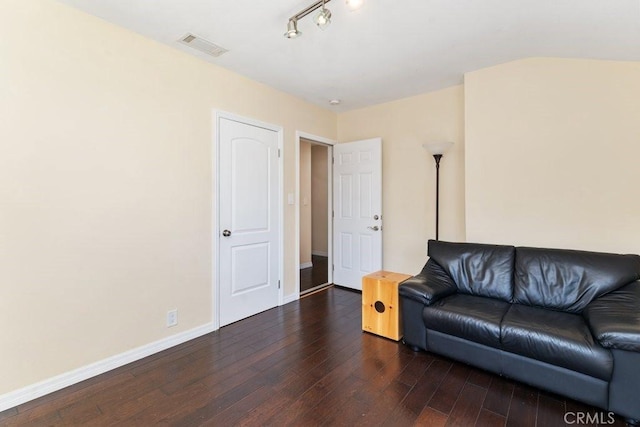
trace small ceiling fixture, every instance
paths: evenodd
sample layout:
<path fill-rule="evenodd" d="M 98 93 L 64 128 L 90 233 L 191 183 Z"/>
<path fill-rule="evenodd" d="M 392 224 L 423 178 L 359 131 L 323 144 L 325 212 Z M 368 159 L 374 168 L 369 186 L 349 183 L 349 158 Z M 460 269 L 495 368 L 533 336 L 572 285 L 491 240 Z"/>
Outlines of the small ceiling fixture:
<path fill-rule="evenodd" d="M 314 19 L 314 21 L 319 28 L 323 30 L 329 26 L 331 22 L 331 11 L 324 6 L 332 0 L 319 0 L 289 18 L 287 26 L 287 31 L 283 34 L 287 38 L 295 38 L 301 35 L 303 33 L 297 29 L 297 24 L 298 20 L 308 15 L 318 9 L 321 9 Z M 351 10 L 355 10 L 364 4 L 364 0 L 346 0 L 347 7 Z"/>
<path fill-rule="evenodd" d="M 330 105 L 337 105 L 341 104 L 341 100 L 339 99 L 332 99 L 329 101 Z"/>

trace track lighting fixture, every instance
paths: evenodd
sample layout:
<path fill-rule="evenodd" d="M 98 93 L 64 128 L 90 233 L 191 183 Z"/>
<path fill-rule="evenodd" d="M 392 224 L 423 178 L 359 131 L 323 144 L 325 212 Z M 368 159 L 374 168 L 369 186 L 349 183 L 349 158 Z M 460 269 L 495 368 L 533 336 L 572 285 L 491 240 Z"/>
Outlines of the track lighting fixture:
<path fill-rule="evenodd" d="M 291 17 L 288 22 L 287 26 L 287 30 L 284 35 L 287 38 L 295 38 L 301 35 L 303 33 L 297 29 L 297 24 L 298 20 L 320 8 L 320 10 L 314 19 L 314 21 L 319 28 L 323 30 L 329 26 L 331 22 L 331 11 L 324 6 L 332 0 L 319 0 L 309 6 Z M 354 10 L 362 6 L 364 0 L 346 0 L 346 4 L 349 9 Z"/>

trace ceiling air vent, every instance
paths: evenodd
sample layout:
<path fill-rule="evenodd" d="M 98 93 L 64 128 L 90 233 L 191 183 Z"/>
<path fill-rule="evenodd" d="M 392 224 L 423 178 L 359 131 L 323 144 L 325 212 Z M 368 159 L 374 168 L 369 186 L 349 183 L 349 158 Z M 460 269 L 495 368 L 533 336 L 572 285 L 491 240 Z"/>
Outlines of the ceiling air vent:
<path fill-rule="evenodd" d="M 218 57 L 229 51 L 221 47 L 198 36 L 189 33 L 179 39 L 179 42 L 214 57 Z"/>

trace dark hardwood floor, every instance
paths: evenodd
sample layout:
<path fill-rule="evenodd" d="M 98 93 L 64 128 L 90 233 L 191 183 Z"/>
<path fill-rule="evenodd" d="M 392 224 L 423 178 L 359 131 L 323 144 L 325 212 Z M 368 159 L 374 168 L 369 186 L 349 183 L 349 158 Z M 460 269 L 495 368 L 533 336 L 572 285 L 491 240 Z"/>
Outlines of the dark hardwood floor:
<path fill-rule="evenodd" d="M 312 267 L 303 269 L 300 270 L 300 290 L 301 294 L 315 289 L 319 286 L 327 284 L 328 280 L 328 258 L 323 256 L 312 255 Z"/>
<path fill-rule="evenodd" d="M 215 425 L 220 426 L 244 425 L 303 426 L 329 425 L 452 426 L 565 426 L 565 411 L 597 413 L 596 409 L 538 390 L 432 354 L 413 352 L 404 345 L 361 331 L 361 294 L 333 287 L 294 302 L 225 327 L 215 332 L 60 391 L 0 413 L 0 426 L 96 425 L 148 426 L 157 424 L 181 426 Z M 615 425 L 625 425 L 619 418 Z"/>

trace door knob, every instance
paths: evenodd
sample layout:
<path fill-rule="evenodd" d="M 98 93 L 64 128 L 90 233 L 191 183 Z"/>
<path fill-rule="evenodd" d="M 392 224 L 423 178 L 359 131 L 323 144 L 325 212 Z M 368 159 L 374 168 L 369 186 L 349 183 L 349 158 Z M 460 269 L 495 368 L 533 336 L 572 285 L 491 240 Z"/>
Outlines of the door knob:
<path fill-rule="evenodd" d="M 374 215 L 373 218 L 375 220 L 377 220 L 381 218 L 377 215 Z"/>
<path fill-rule="evenodd" d="M 380 229 L 377 225 L 375 226 L 368 226 L 367 228 L 372 230 L 374 231 L 378 231 Z"/>
<path fill-rule="evenodd" d="M 222 232 L 222 235 L 225 237 L 229 237 L 231 235 L 231 231 L 226 229 Z"/>

